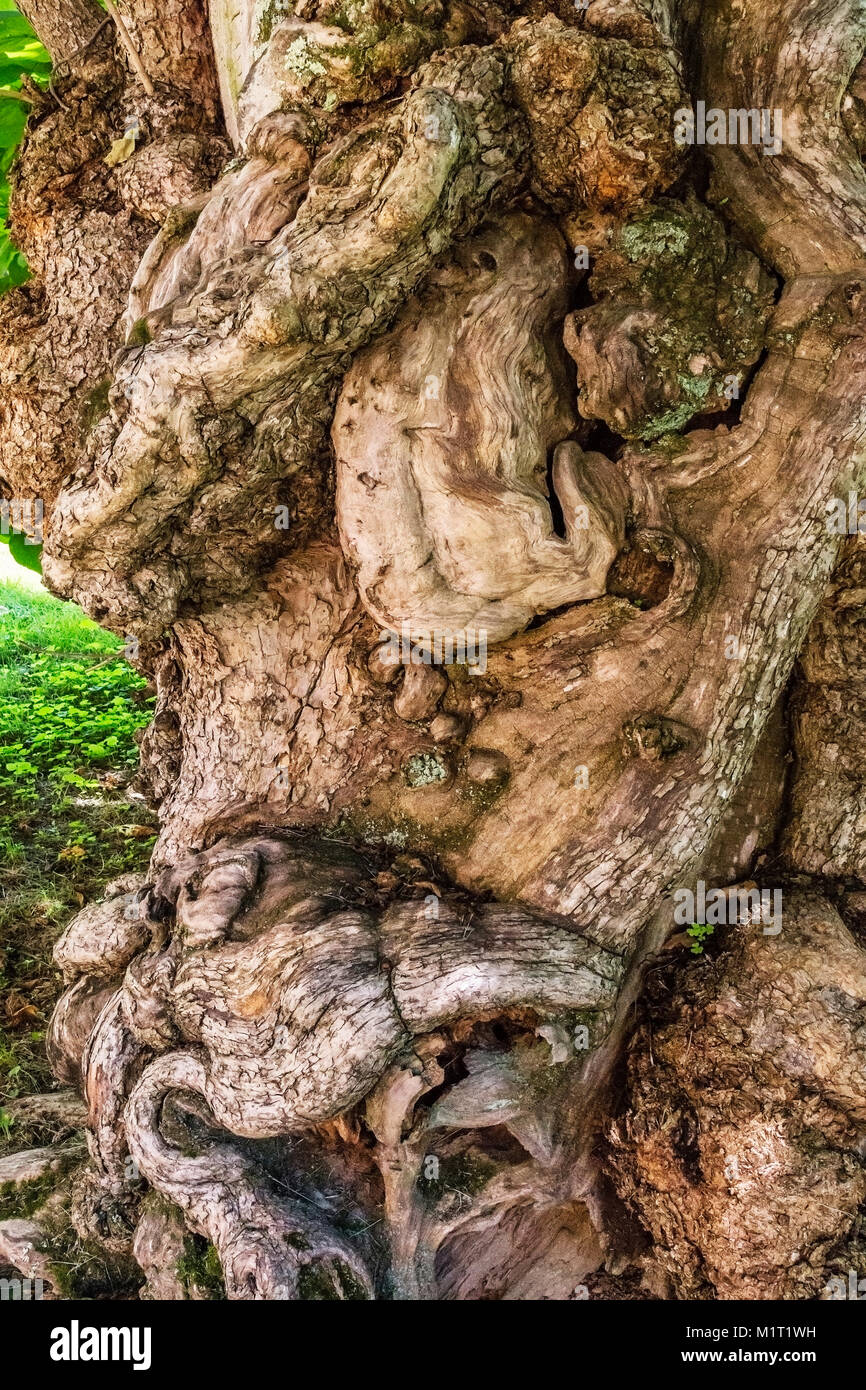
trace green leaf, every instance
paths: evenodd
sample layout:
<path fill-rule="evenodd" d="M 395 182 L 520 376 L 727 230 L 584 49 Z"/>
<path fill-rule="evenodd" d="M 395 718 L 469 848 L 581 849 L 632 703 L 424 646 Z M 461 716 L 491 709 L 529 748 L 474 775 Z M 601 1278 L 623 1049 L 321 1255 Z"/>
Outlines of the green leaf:
<path fill-rule="evenodd" d="M 42 546 L 30 544 L 28 538 L 21 533 L 13 531 L 8 537 L 9 550 L 12 557 L 19 565 L 37 573 L 41 574 L 41 558 Z"/>
<path fill-rule="evenodd" d="M 0 146 L 7 149 L 17 146 L 22 138 L 30 108 L 23 102 L 2 97 L 2 92 L 0 92 Z"/>
<path fill-rule="evenodd" d="M 7 50 L 16 44 L 25 43 L 38 43 L 32 28 L 22 14 L 16 9 L 0 10 L 0 49 Z"/>
<path fill-rule="evenodd" d="M 25 283 L 29 277 L 29 271 L 25 259 L 16 249 L 9 238 L 5 228 L 0 224 L 0 295 L 5 290 Z"/>
<path fill-rule="evenodd" d="M 6 178 L 22 138 L 30 110 L 27 103 L 3 96 L 0 91 L 0 294 L 25 282 L 30 277 L 25 259 L 10 240 L 8 229 L 8 208 L 9 188 Z M 22 72 L 38 83 L 46 84 L 51 72 L 50 57 L 25 19 L 17 10 L 0 10 L 0 88 L 20 89 Z M 32 557 L 21 561 L 29 568 L 39 570 Z"/>

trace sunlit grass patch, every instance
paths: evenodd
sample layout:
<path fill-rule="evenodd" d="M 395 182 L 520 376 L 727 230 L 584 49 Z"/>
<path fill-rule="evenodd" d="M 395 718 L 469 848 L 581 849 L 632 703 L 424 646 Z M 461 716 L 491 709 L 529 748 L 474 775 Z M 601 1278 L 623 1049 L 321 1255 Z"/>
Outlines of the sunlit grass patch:
<path fill-rule="evenodd" d="M 44 1031 L 61 983 L 50 956 L 54 942 L 73 913 L 119 874 L 146 867 L 155 832 L 153 815 L 132 785 L 137 760 L 136 731 L 149 720 L 151 703 L 146 681 L 125 661 L 121 641 L 89 621 L 76 606 L 14 584 L 0 583 L 0 1104 L 53 1085 L 44 1054 Z M 16 1147 L 14 1124 L 0 1123 L 0 1146 Z"/>

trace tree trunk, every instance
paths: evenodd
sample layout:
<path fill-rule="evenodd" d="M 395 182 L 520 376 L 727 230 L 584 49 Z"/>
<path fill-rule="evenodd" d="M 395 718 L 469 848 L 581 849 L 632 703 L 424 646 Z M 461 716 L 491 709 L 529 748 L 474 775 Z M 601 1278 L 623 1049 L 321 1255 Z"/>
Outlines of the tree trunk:
<path fill-rule="evenodd" d="M 96 0 L 22 0 L 18 7 L 38 34 L 43 44 L 48 50 L 55 64 L 65 64 L 78 52 L 95 39 L 105 17 Z"/>
<path fill-rule="evenodd" d="M 120 7 L 152 97 L 113 27 L 56 75 L 57 104 L 34 113 L 15 173 L 12 224 L 35 278 L 0 302 L 0 468 L 8 493 L 47 502 L 46 580 L 124 637 L 159 693 L 142 749 L 141 781 L 160 808 L 160 832 L 148 878 L 82 910 L 56 947 L 67 984 L 49 1040 L 56 1072 L 87 1094 L 92 1157 L 75 1195 L 80 1228 L 137 1257 L 155 1297 L 185 1296 L 164 1266 L 189 1231 L 214 1243 L 230 1298 L 563 1299 L 586 1296 L 813 1298 L 849 1257 L 863 1197 L 864 839 L 860 542 L 843 539 L 866 477 L 866 200 L 862 9 L 851 0 L 643 4 L 449 5 L 439 0 L 213 4 L 127 0 Z M 23 6 L 57 59 L 77 50 L 90 6 Z M 700 886 L 741 888 L 707 924 L 674 909 Z M 784 897 L 783 918 L 760 912 L 760 892 Z M 117 163 L 104 155 L 130 129 L 134 144 Z"/>

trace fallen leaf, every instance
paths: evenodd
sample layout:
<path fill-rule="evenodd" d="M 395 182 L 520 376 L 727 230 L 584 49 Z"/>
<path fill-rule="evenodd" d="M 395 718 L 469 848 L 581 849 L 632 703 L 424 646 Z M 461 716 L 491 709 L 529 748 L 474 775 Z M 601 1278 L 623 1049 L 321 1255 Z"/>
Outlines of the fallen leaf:
<path fill-rule="evenodd" d="M 13 992 L 7 997 L 5 1004 L 5 1024 L 10 1029 L 17 1029 L 40 1021 L 40 1015 L 37 1009 L 26 1001 L 20 994 Z"/>
<path fill-rule="evenodd" d="M 114 141 L 109 151 L 104 158 L 105 165 L 113 167 L 126 161 L 134 154 L 136 147 L 135 138 L 131 135 L 126 135 Z"/>

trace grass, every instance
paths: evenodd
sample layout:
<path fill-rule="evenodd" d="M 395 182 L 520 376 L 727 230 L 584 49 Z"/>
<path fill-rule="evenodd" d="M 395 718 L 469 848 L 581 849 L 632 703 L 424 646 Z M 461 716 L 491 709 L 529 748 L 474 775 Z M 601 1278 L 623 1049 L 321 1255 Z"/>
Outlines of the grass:
<path fill-rule="evenodd" d="M 120 640 L 89 621 L 77 607 L 11 583 L 0 583 L 0 1152 L 25 1146 L 3 1102 L 52 1087 L 44 1049 L 45 1027 L 62 984 L 50 958 L 54 942 L 74 912 L 119 874 L 146 867 L 155 832 L 153 816 L 131 786 L 137 760 L 134 732 L 148 721 L 151 703 L 145 682 L 124 659 Z"/>
<path fill-rule="evenodd" d="M 47 651 L 72 655 L 80 653 L 110 655 L 117 651 L 120 642 L 115 636 L 89 621 L 75 604 L 60 602 L 46 591 L 34 592 L 12 582 L 2 582 L 0 586 L 0 619 L 0 667 L 15 665 L 23 655 Z"/>

